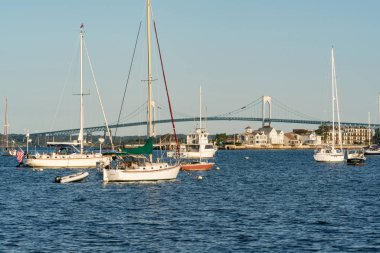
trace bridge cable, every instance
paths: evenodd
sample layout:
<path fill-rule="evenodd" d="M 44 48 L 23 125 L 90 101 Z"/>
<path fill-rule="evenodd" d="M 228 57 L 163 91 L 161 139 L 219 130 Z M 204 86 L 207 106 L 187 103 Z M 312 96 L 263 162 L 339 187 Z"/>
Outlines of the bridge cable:
<path fill-rule="evenodd" d="M 258 105 L 256 104 L 260 103 L 262 98 L 261 97 L 251 102 L 244 106 L 242 106 L 242 107 L 229 112 L 225 113 L 215 116 L 216 117 L 221 117 L 233 114 L 236 114 L 238 112 L 242 112 L 252 107 L 253 106 Z"/>
<path fill-rule="evenodd" d="M 319 120 L 317 121 L 321 120 L 314 117 L 303 113 L 295 110 L 292 108 L 284 104 L 280 101 L 278 99 L 272 98 L 273 101 L 274 99 L 275 105 L 276 105 L 280 108 L 284 110 L 289 113 L 299 117 L 302 119 L 315 120 Z"/>

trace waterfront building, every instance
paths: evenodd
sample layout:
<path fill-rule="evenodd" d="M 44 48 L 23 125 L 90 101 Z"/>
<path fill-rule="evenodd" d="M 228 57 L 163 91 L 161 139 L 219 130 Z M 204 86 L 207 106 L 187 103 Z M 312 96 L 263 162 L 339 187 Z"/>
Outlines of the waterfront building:
<path fill-rule="evenodd" d="M 264 132 L 262 131 L 255 130 L 255 131 L 250 127 L 249 126 L 245 128 L 245 130 L 244 134 L 241 135 L 243 140 L 242 142 L 246 145 L 257 145 L 255 146 L 267 145 L 268 143 L 268 139 Z"/>
<path fill-rule="evenodd" d="M 362 127 L 350 126 L 349 127 L 345 126 L 346 127 L 341 127 L 342 137 L 342 141 L 343 145 L 365 145 L 369 144 L 373 136 L 372 130 L 366 127 Z M 326 143 L 331 143 L 333 138 L 332 133 L 332 127 L 330 126 L 324 126 L 322 129 L 324 130 L 323 135 L 325 144 Z M 335 132 L 336 136 L 335 140 L 336 140 L 337 143 L 339 138 L 337 127 Z"/>
<path fill-rule="evenodd" d="M 321 136 L 316 134 L 317 133 L 313 130 L 303 129 L 293 129 L 293 133 L 298 134 L 303 145 L 321 145 L 322 143 Z"/>
<path fill-rule="evenodd" d="M 301 146 L 303 144 L 301 138 L 301 136 L 297 134 L 293 133 L 285 133 L 284 136 L 284 145 L 289 146 Z"/>
<path fill-rule="evenodd" d="M 241 135 L 243 140 L 242 139 L 243 144 L 248 145 L 254 145 L 258 146 L 265 145 L 283 145 L 284 143 L 284 132 L 280 130 L 276 131 L 273 127 L 267 126 L 257 129 L 259 130 L 254 130 L 249 126 L 245 128 L 245 132 Z"/>
<path fill-rule="evenodd" d="M 273 127 L 269 126 L 265 126 L 263 127 L 258 129 L 258 131 L 262 131 L 266 135 L 268 140 L 268 144 L 277 145 L 283 145 L 284 143 L 284 132 L 281 130 L 275 130 Z"/>

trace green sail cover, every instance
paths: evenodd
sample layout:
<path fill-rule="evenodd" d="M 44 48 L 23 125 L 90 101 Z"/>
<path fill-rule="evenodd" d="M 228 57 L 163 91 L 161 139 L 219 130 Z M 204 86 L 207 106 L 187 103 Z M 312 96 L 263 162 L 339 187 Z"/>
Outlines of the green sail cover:
<path fill-rule="evenodd" d="M 153 152 L 153 138 L 151 137 L 150 136 L 144 145 L 144 146 L 133 148 L 122 148 L 121 151 L 122 153 L 135 154 L 152 154 Z"/>

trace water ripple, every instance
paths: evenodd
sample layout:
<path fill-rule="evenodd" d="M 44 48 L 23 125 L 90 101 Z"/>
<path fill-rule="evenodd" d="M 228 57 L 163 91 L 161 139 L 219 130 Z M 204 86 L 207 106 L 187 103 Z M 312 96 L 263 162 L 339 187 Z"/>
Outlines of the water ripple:
<path fill-rule="evenodd" d="M 358 168 L 339 164 L 327 164 L 315 163 L 312 158 L 312 151 L 254 150 L 250 151 L 218 151 L 216 166 L 221 169 L 204 172 L 181 173 L 176 181 L 144 184 L 102 184 L 100 173 L 89 169 L 90 177 L 83 182 L 76 184 L 55 184 L 54 179 L 57 175 L 71 174 L 72 170 L 46 170 L 39 172 L 24 168 L 15 168 L 16 162 L 8 157 L 0 158 L 0 171 L 3 181 L 0 185 L 0 252 L 49 252 L 54 251 L 79 252 L 298 252 L 310 251 L 333 252 L 380 252 L 380 183 L 380 158 L 367 158 L 367 165 Z M 202 175 L 204 180 L 196 180 L 196 175 Z"/>

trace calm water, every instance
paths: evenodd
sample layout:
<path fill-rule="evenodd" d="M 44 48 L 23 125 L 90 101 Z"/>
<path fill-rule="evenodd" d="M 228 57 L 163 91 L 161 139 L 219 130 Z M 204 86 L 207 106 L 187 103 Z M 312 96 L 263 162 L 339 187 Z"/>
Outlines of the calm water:
<path fill-rule="evenodd" d="M 380 252 L 380 157 L 369 157 L 365 166 L 357 167 L 340 164 L 321 164 L 314 162 L 311 150 L 301 151 L 218 151 L 217 158 L 218 170 L 190 174 L 181 172 L 177 181 L 151 184 L 102 184 L 101 175 L 95 170 L 89 170 L 91 176 L 83 183 L 65 184 L 53 183 L 55 176 L 69 174 L 71 170 L 46 170 L 39 172 L 24 168 L 15 168 L 15 158 L 0 157 L 0 252 L 49 252 L 53 251 L 76 252 L 299 252 L 311 251 L 332 252 Z M 204 175 L 204 180 L 196 180 L 196 175 Z"/>

